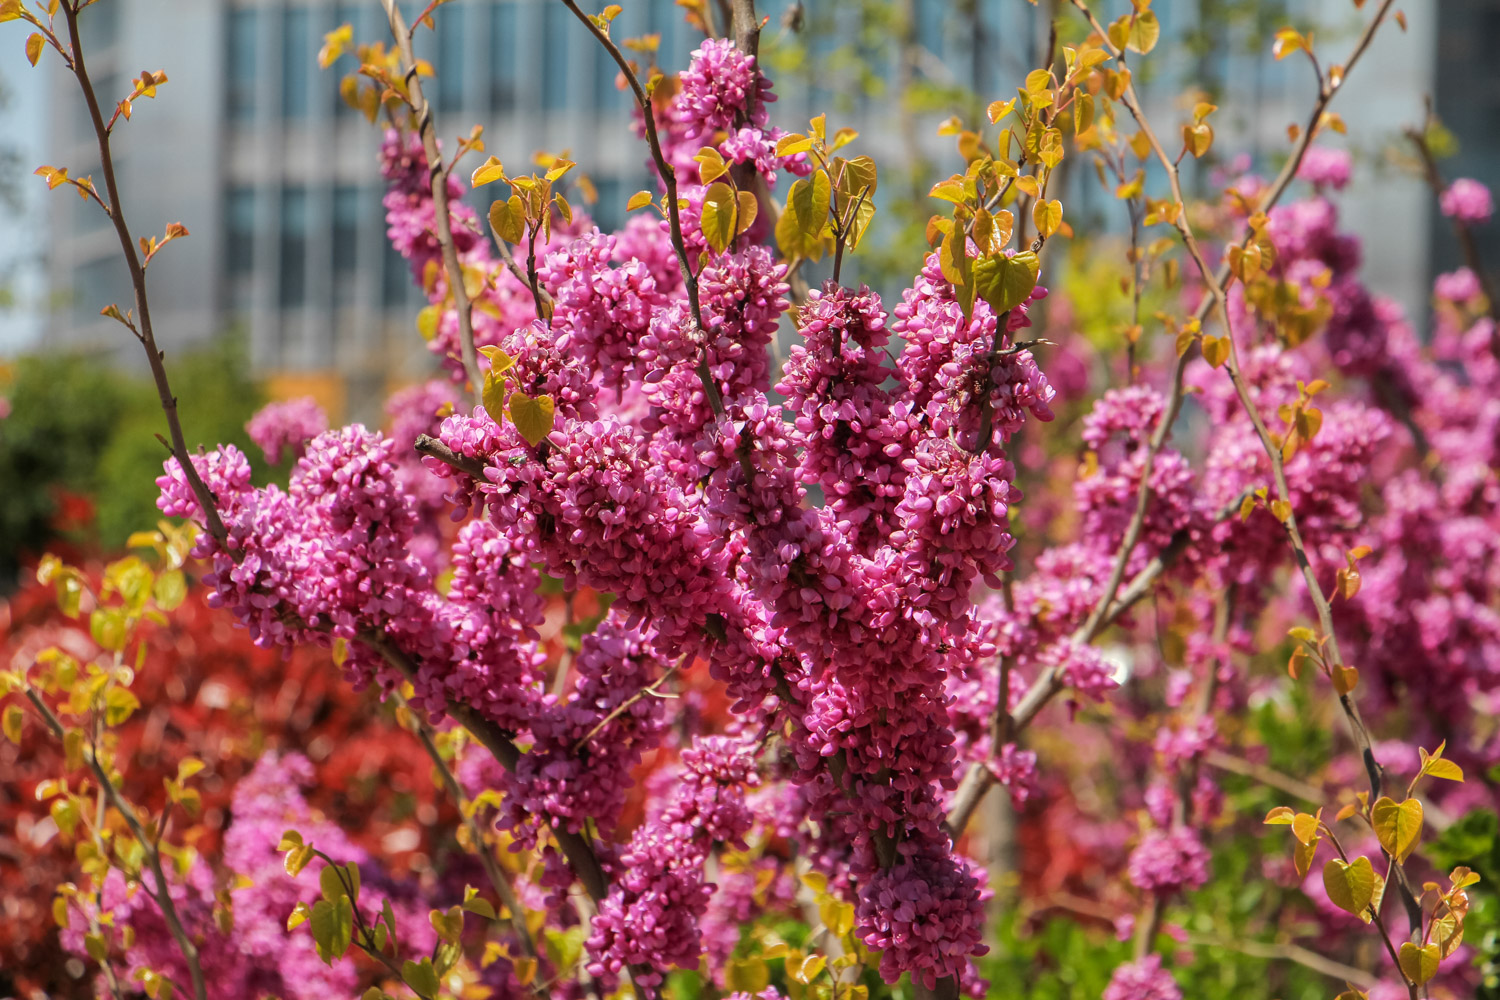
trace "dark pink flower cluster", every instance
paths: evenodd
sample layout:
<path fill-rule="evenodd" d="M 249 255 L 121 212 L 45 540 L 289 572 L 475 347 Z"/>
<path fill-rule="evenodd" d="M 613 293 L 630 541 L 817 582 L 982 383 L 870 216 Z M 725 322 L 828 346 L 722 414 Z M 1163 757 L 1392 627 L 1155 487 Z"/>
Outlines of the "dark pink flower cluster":
<path fill-rule="evenodd" d="M 251 439 L 264 453 L 267 462 L 274 465 L 281 462 L 284 454 L 294 460 L 302 456 L 306 443 L 328 429 L 328 416 L 312 397 L 302 397 L 297 399 L 268 403 L 253 415 L 245 428 Z"/>
<path fill-rule="evenodd" d="M 704 881 L 703 864 L 716 843 L 740 848 L 754 818 L 745 798 L 745 789 L 758 783 L 754 759 L 747 748 L 725 737 L 702 738 L 682 753 L 682 768 L 672 795 L 661 810 L 634 833 L 617 866 L 616 879 L 608 897 L 600 904 L 587 945 L 592 976 L 614 978 L 629 964 L 650 970 L 636 979 L 643 988 L 659 985 L 665 972 L 674 967 L 696 967 L 703 949 L 698 923 L 706 911 L 713 886 Z"/>

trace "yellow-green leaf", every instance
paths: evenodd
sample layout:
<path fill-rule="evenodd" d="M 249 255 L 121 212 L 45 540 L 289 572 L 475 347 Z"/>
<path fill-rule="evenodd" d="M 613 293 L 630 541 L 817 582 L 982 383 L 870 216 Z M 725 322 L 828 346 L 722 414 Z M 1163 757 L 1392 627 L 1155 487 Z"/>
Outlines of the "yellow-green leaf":
<path fill-rule="evenodd" d="M 18 705 L 7 705 L 3 714 L 3 730 L 5 737 L 15 744 L 20 744 L 23 731 L 24 721 L 23 709 Z"/>
<path fill-rule="evenodd" d="M 429 912 L 429 920 L 433 928 L 441 939 L 450 943 L 457 943 L 461 938 L 464 923 L 463 910 L 458 906 L 452 906 L 447 912 L 434 909 Z"/>
<path fill-rule="evenodd" d="M 1461 768 L 1451 761 L 1439 758 L 1432 758 L 1423 766 L 1423 773 L 1432 777 L 1441 778 L 1458 782 L 1464 782 L 1464 776 Z"/>
<path fill-rule="evenodd" d="M 1035 289 L 1039 276 L 1040 262 L 1038 256 L 1030 250 L 1009 256 L 1002 254 L 986 256 L 974 264 L 974 283 L 976 294 L 990 305 L 997 315 L 1001 314 L 1024 303 Z"/>
<path fill-rule="evenodd" d="M 1380 845 L 1400 863 L 1404 862 L 1419 842 L 1423 824 L 1423 807 L 1417 799 L 1408 799 L 1399 803 L 1387 796 L 1382 796 L 1372 806 L 1372 823 Z"/>
<path fill-rule="evenodd" d="M 1150 52 L 1156 45 L 1161 33 L 1160 24 L 1154 12 L 1147 10 L 1137 13 L 1129 31 L 1126 48 L 1144 54 Z"/>
<path fill-rule="evenodd" d="M 813 141 L 805 135 L 793 133 L 783 136 L 776 144 L 776 154 L 781 157 L 787 157 L 810 150 L 813 145 Z"/>
<path fill-rule="evenodd" d="M 493 202 L 489 212 L 489 218 L 492 230 L 497 237 L 509 243 L 518 244 L 524 239 L 526 218 L 524 205 L 519 195 L 513 194 L 508 200 Z"/>
<path fill-rule="evenodd" d="M 1323 870 L 1324 886 L 1330 900 L 1337 906 L 1352 915 L 1359 916 L 1369 907 L 1373 899 L 1375 887 L 1375 874 L 1368 858 L 1360 856 L 1351 865 L 1338 858 L 1329 859 Z"/>
<path fill-rule="evenodd" d="M 728 167 L 718 150 L 711 146 L 704 146 L 693 158 L 699 165 L 700 179 L 702 183 L 709 184 L 728 172 Z"/>
<path fill-rule="evenodd" d="M 516 427 L 526 441 L 535 448 L 553 429 L 555 418 L 554 402 L 551 396 L 544 394 L 533 397 L 518 391 L 510 395 L 508 405 L 510 416 Z"/>
<path fill-rule="evenodd" d="M 28 60 L 33 67 L 37 65 L 39 59 L 45 43 L 44 37 L 39 33 L 33 33 L 28 38 L 25 46 L 26 56 Z"/>
<path fill-rule="evenodd" d="M 471 187 L 477 188 L 496 181 L 506 179 L 503 166 L 498 158 L 492 155 L 485 160 L 481 165 L 474 170 L 471 176 Z"/>
<path fill-rule="evenodd" d="M 1044 239 L 1049 238 L 1058 231 L 1061 226 L 1063 215 L 1063 207 L 1058 199 L 1047 201 L 1038 200 L 1033 206 L 1033 220 L 1039 233 Z"/>
<path fill-rule="evenodd" d="M 1305 877 L 1310 872 L 1312 863 L 1322 838 L 1315 837 L 1307 843 L 1298 843 L 1294 849 L 1294 865 L 1299 877 Z"/>
<path fill-rule="evenodd" d="M 1219 337 L 1204 335 L 1202 342 L 1202 350 L 1204 358 L 1212 367 L 1217 368 L 1223 365 L 1229 357 L 1229 341 L 1227 336 Z"/>
<path fill-rule="evenodd" d="M 1403 942 L 1398 953 L 1398 959 L 1401 970 L 1411 982 L 1420 987 L 1434 977 L 1440 964 L 1440 950 L 1438 944 L 1429 944 L 1422 948 L 1411 942 Z"/>
<path fill-rule="evenodd" d="M 1302 843 L 1306 844 L 1310 842 L 1316 837 L 1320 819 L 1314 815 L 1305 813 L 1296 813 L 1291 822 L 1293 835 Z"/>
<path fill-rule="evenodd" d="M 505 372 L 515 364 L 514 359 L 498 346 L 483 346 L 478 349 L 478 353 L 485 357 L 490 363 L 489 371 L 496 374 Z"/>
<path fill-rule="evenodd" d="M 702 208 L 700 227 L 706 243 L 716 253 L 723 254 L 735 238 L 738 203 L 734 190 L 722 181 L 710 185 L 705 193 Z"/>
<path fill-rule="evenodd" d="M 649 190 L 641 190 L 632 195 L 627 203 L 627 211 L 632 211 L 652 203 L 654 196 Z"/>
<path fill-rule="evenodd" d="M 423 958 L 420 963 L 407 960 L 402 965 L 402 978 L 420 997 L 435 998 L 439 992 L 440 984 L 439 977 L 429 958 Z"/>
<path fill-rule="evenodd" d="M 737 193 L 738 209 L 736 228 L 737 235 L 746 232 L 754 222 L 758 213 L 758 200 L 754 193 L 746 191 L 742 191 Z"/>

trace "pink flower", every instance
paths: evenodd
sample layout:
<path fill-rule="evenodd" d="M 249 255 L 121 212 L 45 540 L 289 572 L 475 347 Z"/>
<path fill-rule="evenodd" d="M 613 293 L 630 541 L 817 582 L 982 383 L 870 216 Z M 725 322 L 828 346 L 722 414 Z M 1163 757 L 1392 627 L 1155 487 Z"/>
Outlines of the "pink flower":
<path fill-rule="evenodd" d="M 1444 215 L 1462 222 L 1475 224 L 1488 222 L 1493 213 L 1494 206 L 1490 190 L 1479 181 L 1468 178 L 1460 178 L 1453 181 L 1440 197 L 1440 208 Z"/>
<path fill-rule="evenodd" d="M 1182 1000 L 1182 993 L 1171 974 L 1162 968 L 1160 955 L 1151 954 L 1138 961 L 1121 965 L 1116 968 L 1109 984 L 1102 996 L 1102 1000 Z"/>
<path fill-rule="evenodd" d="M 1330 187 L 1336 190 L 1344 189 L 1350 178 L 1351 168 L 1350 154 L 1346 151 L 1330 149 L 1325 147 L 1311 146 L 1306 152 L 1297 172 L 1297 177 L 1311 183 L 1320 191 Z"/>

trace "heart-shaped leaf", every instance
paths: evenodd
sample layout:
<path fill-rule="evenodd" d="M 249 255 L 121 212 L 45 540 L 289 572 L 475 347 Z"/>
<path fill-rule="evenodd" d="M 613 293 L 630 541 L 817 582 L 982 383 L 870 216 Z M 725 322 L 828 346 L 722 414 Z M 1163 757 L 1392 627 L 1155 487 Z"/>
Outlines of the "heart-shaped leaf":
<path fill-rule="evenodd" d="M 1369 907 L 1374 897 L 1375 883 L 1375 874 L 1368 858 L 1361 856 L 1351 864 L 1337 858 L 1332 859 L 1324 866 L 1323 879 L 1325 890 L 1334 904 L 1352 915 L 1359 916 Z"/>
<path fill-rule="evenodd" d="M 554 402 L 550 395 L 541 395 L 532 397 L 518 391 L 511 394 L 509 398 L 509 413 L 517 429 L 528 443 L 534 447 L 542 441 L 553 429 L 555 418 Z"/>
<path fill-rule="evenodd" d="M 1413 984 L 1421 986 L 1433 978 L 1437 971 L 1440 961 L 1440 950 L 1438 944 L 1431 944 L 1420 948 L 1412 942 L 1404 942 L 1399 950 L 1398 959 L 1401 970 Z"/>
<path fill-rule="evenodd" d="M 1389 797 L 1383 796 L 1374 803 L 1372 810 L 1372 820 L 1375 832 L 1382 847 L 1400 863 L 1404 863 L 1419 842 L 1423 824 L 1423 807 L 1418 799 L 1409 799 L 1398 803 Z"/>
<path fill-rule="evenodd" d="M 1035 253 L 1027 251 L 1011 256 L 995 255 L 982 258 L 974 264 L 974 282 L 977 295 L 989 304 L 996 314 L 1002 314 L 1024 303 L 1035 288 L 1039 277 L 1040 261 Z"/>
<path fill-rule="evenodd" d="M 734 191 L 729 185 L 722 182 L 714 182 L 705 192 L 701 215 L 700 228 L 706 242 L 715 253 L 723 254 L 736 235 L 736 218 L 738 210 L 738 202 Z"/>

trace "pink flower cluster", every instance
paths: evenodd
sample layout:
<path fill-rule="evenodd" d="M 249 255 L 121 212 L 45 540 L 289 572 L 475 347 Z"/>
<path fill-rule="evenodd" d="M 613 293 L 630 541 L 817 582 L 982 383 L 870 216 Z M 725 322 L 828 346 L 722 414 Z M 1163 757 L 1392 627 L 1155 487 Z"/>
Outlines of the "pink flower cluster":
<path fill-rule="evenodd" d="M 716 842 L 741 847 L 754 819 L 745 799 L 745 789 L 758 783 L 754 760 L 746 748 L 725 737 L 709 737 L 683 751 L 680 780 L 664 808 L 636 831 L 619 861 L 614 887 L 600 906 L 587 943 L 590 974 L 612 980 L 628 965 L 645 968 L 635 980 L 648 989 L 660 983 L 665 972 L 674 967 L 696 967 L 703 948 L 698 923 L 705 913 L 713 886 L 704 882 L 703 864 Z"/>
<path fill-rule="evenodd" d="M 308 442 L 328 429 L 328 417 L 313 397 L 302 397 L 295 399 L 265 404 L 247 423 L 246 430 L 252 440 L 264 453 L 267 462 L 273 465 L 280 464 L 284 454 L 295 460 L 301 457 Z"/>
<path fill-rule="evenodd" d="M 1468 178 L 1461 178 L 1453 181 L 1441 195 L 1440 208 L 1444 215 L 1464 223 L 1481 224 L 1489 221 L 1494 211 L 1493 198 L 1488 188 L 1479 181 Z"/>

